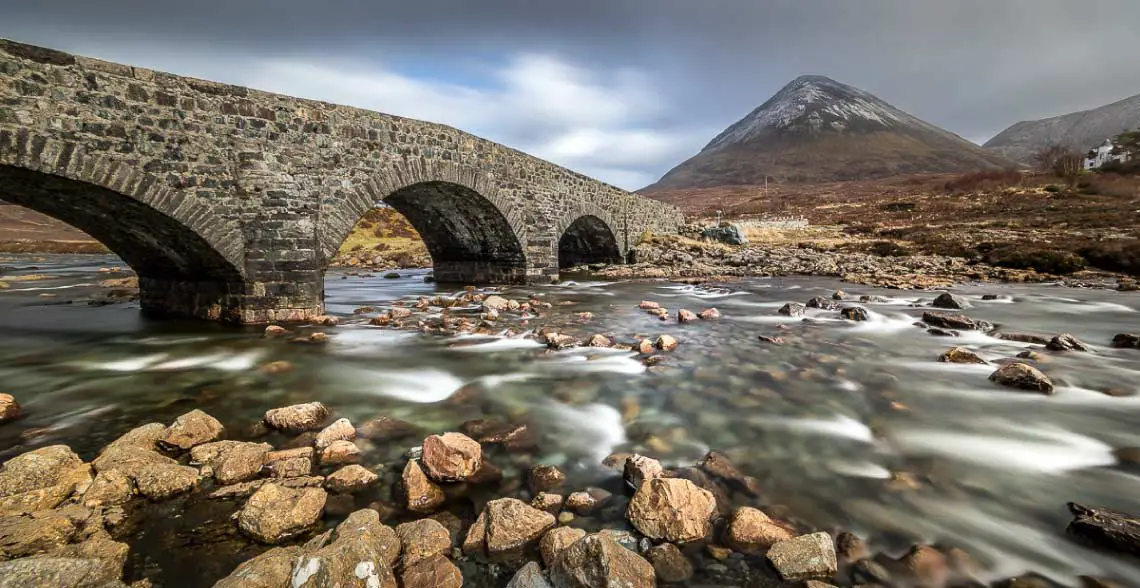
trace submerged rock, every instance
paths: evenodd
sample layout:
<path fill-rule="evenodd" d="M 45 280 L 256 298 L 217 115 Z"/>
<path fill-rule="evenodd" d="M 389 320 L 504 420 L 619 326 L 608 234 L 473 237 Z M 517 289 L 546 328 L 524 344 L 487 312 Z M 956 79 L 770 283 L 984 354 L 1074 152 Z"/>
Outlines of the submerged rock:
<path fill-rule="evenodd" d="M 822 310 L 840 310 L 840 305 L 837 301 L 822 297 L 817 296 L 810 299 L 806 304 L 806 308 L 814 308 Z"/>
<path fill-rule="evenodd" d="M 562 485 L 566 478 L 565 474 L 558 467 L 543 464 L 532 467 L 528 473 L 527 484 L 533 494 L 552 491 Z"/>
<path fill-rule="evenodd" d="M 651 588 L 656 586 L 654 568 L 647 560 L 602 534 L 587 536 L 575 542 L 561 553 L 550 570 L 550 579 L 555 588 Z"/>
<path fill-rule="evenodd" d="M 475 475 L 481 468 L 482 452 L 480 444 L 462 433 L 450 432 L 442 435 L 431 435 L 424 439 L 422 460 L 424 469 L 434 480 L 449 482 L 466 480 Z"/>
<path fill-rule="evenodd" d="M 15 397 L 9 394 L 0 393 L 0 425 L 16 420 L 21 415 L 21 408 Z"/>
<path fill-rule="evenodd" d="M 1065 529 L 1068 534 L 1096 547 L 1127 554 L 1136 557 L 1140 556 L 1140 516 L 1113 510 L 1091 507 L 1070 501 L 1067 505 L 1074 518 Z"/>
<path fill-rule="evenodd" d="M 289 433 L 298 433 L 318 429 L 329 415 L 328 409 L 321 402 L 312 402 L 312 403 L 293 405 L 281 408 L 271 409 L 265 413 L 264 420 L 270 427 Z"/>
<path fill-rule="evenodd" d="M 410 437 L 419 434 L 419 428 L 408 422 L 386 416 L 381 416 L 368 420 L 357 427 L 356 432 L 359 437 L 375 441 L 385 441 Z"/>
<path fill-rule="evenodd" d="M 678 543 L 694 542 L 704 538 L 711 532 L 711 518 L 716 509 L 716 502 L 712 493 L 685 479 L 673 478 L 654 478 L 645 481 L 640 485 L 629 504 L 628 517 L 633 525 L 643 534 L 652 539 L 660 539 Z"/>
<path fill-rule="evenodd" d="M 238 525 L 241 530 L 260 542 L 272 544 L 281 542 L 304 532 L 319 521 L 324 510 L 327 494 L 323 489 L 315 488 L 291 489 L 276 483 L 265 483 L 251 497 L 237 516 Z"/>
<path fill-rule="evenodd" d="M 1007 364 L 999 368 L 989 376 L 990 380 L 1003 386 L 1023 390 L 1050 394 L 1054 393 L 1054 384 L 1047 376 L 1036 368 L 1024 363 L 1017 362 Z"/>
<path fill-rule="evenodd" d="M 784 580 L 788 581 L 818 579 L 827 580 L 837 574 L 837 559 L 831 536 L 825 532 L 818 532 L 778 542 L 769 549 L 766 557 Z"/>

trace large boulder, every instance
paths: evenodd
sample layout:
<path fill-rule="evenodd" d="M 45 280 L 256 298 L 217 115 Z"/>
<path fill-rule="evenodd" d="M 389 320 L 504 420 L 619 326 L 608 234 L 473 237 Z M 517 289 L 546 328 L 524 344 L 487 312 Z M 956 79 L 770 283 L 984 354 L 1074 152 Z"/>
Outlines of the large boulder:
<path fill-rule="evenodd" d="M 794 538 L 794 533 L 785 526 L 773 520 L 760 510 L 749 507 L 740 507 L 733 515 L 725 532 L 726 543 L 736 551 L 750 555 L 760 555 L 776 543 Z"/>
<path fill-rule="evenodd" d="M 634 552 L 623 547 L 611 538 L 603 534 L 593 534 L 578 540 L 561 553 L 550 570 L 550 580 L 555 588 L 652 588 L 656 585 L 654 568 L 649 562 Z"/>
<path fill-rule="evenodd" d="M 995 371 L 989 376 L 990 380 L 1003 386 L 1021 390 L 1050 394 L 1054 393 L 1054 384 L 1047 376 L 1036 368 L 1024 363 L 1017 362 L 1004 365 Z"/>
<path fill-rule="evenodd" d="M 261 486 L 249 499 L 237 516 L 239 528 L 258 541 L 270 544 L 279 543 L 304 532 L 319 521 L 323 512 L 327 496 L 326 492 L 319 488 L 290 489 L 276 483 L 266 483 Z"/>
<path fill-rule="evenodd" d="M 290 433 L 297 433 L 318 429 L 329 416 L 329 410 L 321 402 L 313 402 L 272 409 L 266 412 L 264 418 L 266 424 L 275 429 Z"/>
<path fill-rule="evenodd" d="M 424 439 L 423 446 L 422 464 L 429 476 L 435 480 L 449 482 L 466 480 L 475 475 L 481 468 L 482 452 L 480 444 L 462 433 L 451 432 L 441 435 L 431 435 Z"/>
<path fill-rule="evenodd" d="M 84 463 L 71 449 L 63 445 L 55 445 L 42 448 L 16 456 L 0 466 L 0 516 L 29 513 L 54 508 L 72 495 L 78 486 L 84 485 L 92 479 L 89 465 Z"/>
<path fill-rule="evenodd" d="M 705 228 L 700 234 L 702 238 L 725 244 L 736 245 L 745 245 L 749 242 L 737 226 L 723 222 L 720 226 Z"/>
<path fill-rule="evenodd" d="M 221 437 L 224 432 L 224 426 L 213 417 L 200 410 L 196 409 L 177 418 L 158 441 L 163 447 L 174 450 L 187 450 L 197 445 L 214 441 Z"/>
<path fill-rule="evenodd" d="M 650 538 L 678 543 L 694 542 L 705 538 L 711 531 L 711 518 L 716 509 L 716 502 L 712 493 L 685 479 L 675 478 L 653 478 L 643 482 L 637 490 L 629 504 L 628 517 L 634 526 L 644 535 Z"/>
<path fill-rule="evenodd" d="M 785 581 L 820 579 L 824 580 L 832 578 L 837 572 L 838 565 L 833 540 L 827 532 L 818 532 L 778 542 L 767 551 L 767 559 Z"/>
<path fill-rule="evenodd" d="M 463 544 L 463 552 L 470 554 L 480 554 L 495 560 L 510 559 L 520 554 L 527 548 L 537 543 L 542 536 L 555 525 L 555 517 L 549 513 L 534 508 L 519 500 L 512 498 L 502 498 L 488 502 L 484 509 L 469 530 Z"/>

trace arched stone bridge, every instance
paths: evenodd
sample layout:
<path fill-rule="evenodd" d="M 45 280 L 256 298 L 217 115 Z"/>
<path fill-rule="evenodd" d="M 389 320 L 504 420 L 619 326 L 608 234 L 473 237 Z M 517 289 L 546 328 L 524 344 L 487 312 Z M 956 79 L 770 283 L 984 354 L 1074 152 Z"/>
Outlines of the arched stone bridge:
<path fill-rule="evenodd" d="M 0 39 L 0 197 L 65 221 L 101 241 L 139 274 L 143 311 L 251 323 L 302 320 L 322 312 L 326 266 L 359 218 L 381 200 L 401 212 L 422 235 L 432 256 L 437 281 L 467 283 L 535 283 L 556 279 L 560 265 L 621 260 L 644 231 L 670 233 L 682 223 L 679 211 L 451 127 L 316 101 L 306 100 L 87 58 Z"/>

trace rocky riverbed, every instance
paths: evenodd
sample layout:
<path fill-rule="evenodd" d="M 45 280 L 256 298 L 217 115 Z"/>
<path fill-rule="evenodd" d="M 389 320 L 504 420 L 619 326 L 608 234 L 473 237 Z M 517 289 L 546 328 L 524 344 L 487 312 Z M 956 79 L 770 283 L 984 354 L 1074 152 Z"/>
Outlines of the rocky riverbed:
<path fill-rule="evenodd" d="M 1136 503 L 1135 375 L 1140 374 L 1134 293 L 1042 286 L 959 286 L 951 292 L 912 295 L 831 281 L 737 280 L 693 286 L 670 281 L 628 283 L 574 282 L 538 288 L 450 289 L 423 282 L 423 272 L 401 272 L 401 278 L 330 275 L 329 315 L 311 324 L 235 330 L 215 326 L 137 323 L 129 297 L 93 306 L 62 303 L 78 292 L 107 292 L 99 268 L 45 264 L 24 272 L 42 274 L 0 293 L 7 338 L 0 348 L 0 415 L 0 586 L 460 586 L 1042 586 L 1130 586 L 1137 575 L 1127 531 Z"/>

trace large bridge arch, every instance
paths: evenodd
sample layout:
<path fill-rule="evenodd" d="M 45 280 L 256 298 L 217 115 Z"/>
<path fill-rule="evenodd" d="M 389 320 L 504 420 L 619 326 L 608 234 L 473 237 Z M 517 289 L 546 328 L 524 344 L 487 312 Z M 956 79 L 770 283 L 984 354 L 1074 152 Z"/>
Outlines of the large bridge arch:
<path fill-rule="evenodd" d="M 558 267 L 561 269 L 598 263 L 614 264 L 621 263 L 625 255 L 624 239 L 619 239 L 619 231 L 615 229 L 614 221 L 606 219 L 610 216 L 599 209 L 589 212 L 580 214 L 560 224 L 557 234 Z"/>
<path fill-rule="evenodd" d="M 242 235 L 235 222 L 215 215 L 210 207 L 198 201 L 194 195 L 170 187 L 167 182 L 129 163 L 89 152 L 83 144 L 24 130 L 14 133 L 0 129 L 0 194 L 5 200 L 61 220 L 91 235 L 126 262 L 139 276 L 141 301 L 144 312 L 155 315 L 179 315 L 210 319 L 240 321 L 239 308 L 243 291 L 245 250 Z"/>
<path fill-rule="evenodd" d="M 355 187 L 347 197 L 334 197 L 322 202 L 318 232 L 323 260 L 327 264 L 361 217 L 378 203 L 383 202 L 404 216 L 422 237 L 432 257 L 436 281 L 464 283 L 523 283 L 527 275 L 527 258 L 525 247 L 528 232 L 520 210 L 509 198 L 502 195 L 491 177 L 464 166 L 448 162 L 434 163 L 419 162 L 396 165 Z"/>

